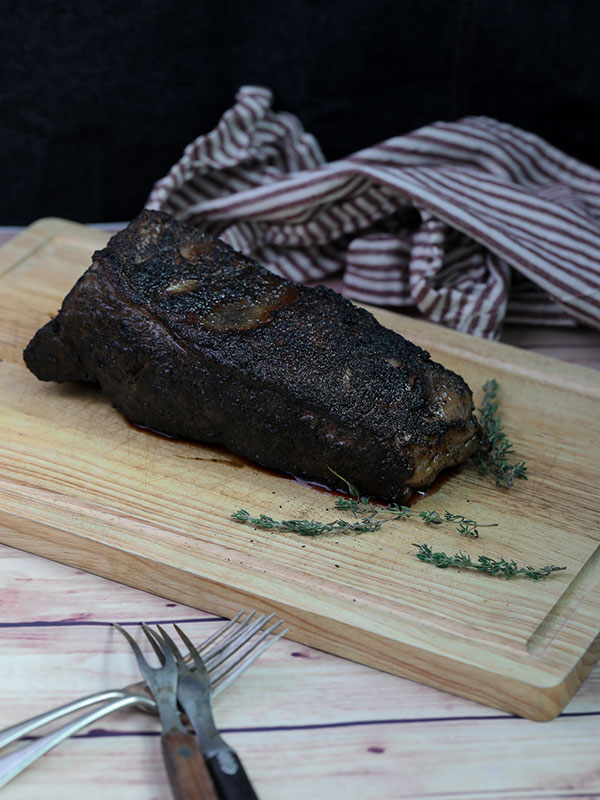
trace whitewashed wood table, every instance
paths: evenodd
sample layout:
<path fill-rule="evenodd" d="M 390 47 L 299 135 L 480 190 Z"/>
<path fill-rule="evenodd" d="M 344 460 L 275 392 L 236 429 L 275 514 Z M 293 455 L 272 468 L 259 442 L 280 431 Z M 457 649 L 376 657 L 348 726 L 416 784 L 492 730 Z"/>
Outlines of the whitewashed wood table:
<path fill-rule="evenodd" d="M 282 639 L 215 702 L 216 721 L 226 739 L 238 750 L 262 800 L 294 800 L 298 799 L 393 800 L 400 798 L 504 799 L 600 797 L 600 664 L 594 669 L 562 714 L 551 722 L 539 723 L 519 718 Z M 4 546 L 0 546 L 2 657 L 0 661 L 0 700 L 2 727 L 96 690 L 118 687 L 139 679 L 136 663 L 126 644 L 110 625 L 114 621 L 133 627 L 139 620 L 182 623 L 191 637 L 199 641 L 218 627 L 220 620 L 209 614 Z M 163 765 L 156 717 L 137 712 L 124 712 L 108 718 L 58 747 L 3 789 L 5 800 L 29 800 L 33 797 L 146 800 L 171 796 Z M 508 327 L 503 337 L 505 342 L 600 370 L 600 334 L 586 329 Z M 0 233 L 0 245 L 13 234 L 6 230 Z"/>

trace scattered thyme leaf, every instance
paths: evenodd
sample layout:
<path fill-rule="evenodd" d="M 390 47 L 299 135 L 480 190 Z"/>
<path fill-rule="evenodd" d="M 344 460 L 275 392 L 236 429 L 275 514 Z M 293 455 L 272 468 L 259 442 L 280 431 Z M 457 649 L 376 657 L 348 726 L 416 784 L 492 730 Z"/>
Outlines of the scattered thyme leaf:
<path fill-rule="evenodd" d="M 307 536 L 316 536 L 333 531 L 348 533 L 359 533 L 376 531 L 381 528 L 383 521 L 370 518 L 357 521 L 352 523 L 339 519 L 324 523 L 314 520 L 287 520 L 277 521 L 263 514 L 253 518 L 244 508 L 232 514 L 232 518 L 241 523 L 248 523 L 258 528 L 269 529 L 277 529 L 283 532 L 291 532 Z"/>
<path fill-rule="evenodd" d="M 527 467 L 524 461 L 509 463 L 507 456 L 513 453 L 513 443 L 509 441 L 501 422 L 501 418 L 498 414 L 499 405 L 496 399 L 499 387 L 498 381 L 493 379 L 487 381 L 483 387 L 484 395 L 480 411 L 480 421 L 486 435 L 491 444 L 491 450 L 486 453 L 480 452 L 476 454 L 475 460 L 482 472 L 490 474 L 495 478 L 496 486 L 501 486 L 507 489 L 511 487 L 518 478 L 527 479 Z"/>
<path fill-rule="evenodd" d="M 355 513 L 365 510 L 362 507 L 362 503 L 359 504 L 354 498 L 349 500 L 342 498 L 338 498 L 335 503 L 335 508 L 340 510 L 351 511 Z"/>
<path fill-rule="evenodd" d="M 396 503 L 383 507 L 373 505 L 368 497 L 363 497 L 355 485 L 329 467 L 328 469 L 347 486 L 351 499 L 337 498 L 335 505 L 335 509 L 352 512 L 355 516 L 362 515 L 363 518 L 352 523 L 339 519 L 324 523 L 313 520 L 287 520 L 277 521 L 264 514 L 253 518 L 248 511 L 242 508 L 230 516 L 238 522 L 251 524 L 258 528 L 278 530 L 313 536 L 333 531 L 353 532 L 357 533 L 377 531 L 387 521 L 408 519 L 413 517 L 421 520 L 426 524 L 440 525 L 446 522 L 458 523 L 456 529 L 459 534 L 477 538 L 479 534 L 478 527 L 490 527 L 496 524 L 481 525 L 469 518 L 444 510 L 444 518 L 435 510 L 413 511 L 409 506 L 400 506 Z M 390 519 L 379 519 L 383 515 L 390 515 Z"/>
<path fill-rule="evenodd" d="M 340 519 L 336 521 L 338 528 L 348 532 L 370 532 L 379 530 L 386 520 L 378 520 L 374 518 L 369 518 L 350 523 Z"/>
<path fill-rule="evenodd" d="M 477 562 L 472 561 L 471 557 L 461 552 L 449 555 L 443 552 L 435 552 L 429 545 L 413 543 L 418 548 L 417 558 L 424 562 L 433 564 L 439 568 L 445 568 L 452 567 L 473 569 L 497 576 L 502 576 L 508 579 L 520 575 L 533 580 L 539 580 L 549 576 L 552 572 L 564 570 L 567 568 L 549 565 L 537 569 L 529 565 L 519 567 L 515 560 L 507 561 L 503 559 L 495 559 L 485 556 L 478 556 Z"/>
<path fill-rule="evenodd" d="M 476 538 L 480 537 L 478 528 L 496 526 L 496 523 L 486 524 L 480 524 L 471 519 L 459 514 L 453 514 L 445 509 L 443 519 L 438 512 L 433 510 L 413 511 L 410 507 L 393 504 L 385 508 L 376 507 L 367 499 L 362 498 L 360 502 L 354 500 L 338 499 L 335 504 L 335 509 L 350 511 L 356 514 L 393 514 L 393 520 L 402 520 L 417 516 L 426 524 L 441 524 L 445 522 L 452 522 L 457 523 L 456 531 L 461 535 L 466 535 Z"/>
<path fill-rule="evenodd" d="M 466 535 L 475 538 L 479 537 L 478 527 L 496 527 L 498 523 L 492 523 L 484 524 L 478 523 L 473 520 L 462 515 L 454 514 L 445 509 L 444 514 L 445 521 L 457 523 L 457 532 L 462 535 Z"/>
<path fill-rule="evenodd" d="M 424 511 L 417 512 L 416 516 L 420 517 L 426 524 L 441 524 L 443 521 L 441 517 L 437 511 L 427 510 L 422 510 Z"/>

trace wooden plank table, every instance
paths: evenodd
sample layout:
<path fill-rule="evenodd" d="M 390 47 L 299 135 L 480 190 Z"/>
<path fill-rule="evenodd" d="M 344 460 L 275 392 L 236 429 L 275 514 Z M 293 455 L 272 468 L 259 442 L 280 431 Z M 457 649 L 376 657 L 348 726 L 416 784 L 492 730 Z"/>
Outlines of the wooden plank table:
<path fill-rule="evenodd" d="M 519 718 L 282 639 L 214 703 L 218 726 L 241 756 L 262 800 L 292 800 L 306 797 L 353 800 L 409 798 L 600 798 L 600 755 L 597 736 L 600 717 L 600 664 L 593 670 L 566 709 L 553 722 L 539 723 Z M 43 710 L 95 690 L 123 685 L 138 678 L 135 660 L 111 625 L 112 620 L 133 626 L 138 620 L 183 622 L 191 638 L 202 639 L 220 624 L 212 615 L 1 545 L 0 621 L 3 657 L 0 661 L 2 725 L 10 725 Z M 130 711 L 104 719 L 97 726 L 66 742 L 4 788 L 3 799 L 62 798 L 86 794 L 86 800 L 166 798 L 171 795 L 162 762 L 156 718 Z M 600 369 L 600 333 L 588 330 L 508 326 L 502 339 L 515 346 Z M 0 232 L 0 244 L 12 234 Z"/>

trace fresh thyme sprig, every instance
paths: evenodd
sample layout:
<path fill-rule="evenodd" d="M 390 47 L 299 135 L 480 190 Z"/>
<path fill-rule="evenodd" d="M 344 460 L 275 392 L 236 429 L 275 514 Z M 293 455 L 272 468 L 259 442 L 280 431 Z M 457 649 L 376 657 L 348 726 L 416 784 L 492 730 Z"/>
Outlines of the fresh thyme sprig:
<path fill-rule="evenodd" d="M 509 561 L 502 559 L 496 560 L 482 555 L 478 556 L 477 562 L 472 561 L 471 557 L 461 552 L 449 555 L 443 552 L 434 552 L 429 545 L 412 543 L 414 547 L 418 547 L 417 558 L 424 562 L 433 564 L 437 567 L 442 568 L 452 567 L 473 569 L 497 576 L 502 576 L 508 579 L 520 575 L 533 580 L 539 580 L 549 576 L 553 572 L 567 569 L 552 565 L 548 565 L 537 569 L 528 565 L 521 567 L 513 560 Z"/>
<path fill-rule="evenodd" d="M 457 523 L 457 532 L 461 535 L 466 535 L 475 538 L 479 537 L 479 527 L 496 527 L 496 523 L 482 525 L 467 517 L 445 510 L 443 519 L 437 511 L 429 510 L 413 511 L 410 507 L 393 504 L 384 508 L 376 507 L 371 503 L 369 498 L 361 497 L 360 492 L 353 484 L 330 468 L 331 472 L 343 481 L 347 486 L 351 499 L 339 498 L 334 505 L 336 509 L 350 511 L 355 514 L 391 514 L 393 520 L 403 520 L 413 517 L 421 519 L 424 523 L 440 525 L 444 522 L 452 522 Z"/>
<path fill-rule="evenodd" d="M 369 518 L 352 523 L 339 519 L 325 523 L 314 520 L 286 520 L 278 521 L 262 513 L 259 517 L 252 517 L 249 512 L 241 508 L 230 516 L 238 522 L 251 524 L 258 528 L 269 529 L 277 529 L 283 532 L 293 532 L 300 535 L 315 536 L 333 531 L 347 533 L 358 533 L 378 531 L 381 527 L 383 521 Z"/>
<path fill-rule="evenodd" d="M 484 395 L 480 411 L 480 421 L 486 435 L 491 444 L 491 450 L 486 453 L 480 452 L 476 454 L 475 459 L 481 470 L 492 475 L 495 479 L 497 485 L 508 489 L 512 486 L 517 478 L 527 479 L 527 467 L 525 461 L 509 463 L 507 456 L 513 452 L 513 443 L 509 441 L 501 422 L 501 417 L 497 414 L 499 405 L 496 399 L 499 386 L 497 380 L 493 379 L 486 382 L 483 387 Z"/>

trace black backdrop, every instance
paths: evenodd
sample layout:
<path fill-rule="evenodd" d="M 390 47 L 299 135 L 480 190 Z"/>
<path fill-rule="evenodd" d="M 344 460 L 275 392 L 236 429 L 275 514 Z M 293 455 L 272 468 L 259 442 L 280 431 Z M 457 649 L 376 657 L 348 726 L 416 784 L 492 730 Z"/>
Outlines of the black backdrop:
<path fill-rule="evenodd" d="M 56 215 L 87 222 L 129 219 L 140 210 L 155 180 L 163 176 L 192 138 L 211 129 L 233 101 L 238 86 L 252 83 L 272 87 L 278 108 L 294 112 L 317 138 L 329 160 L 438 119 L 452 120 L 470 114 L 485 114 L 535 132 L 572 155 L 600 167 L 600 70 L 598 52 L 600 3 L 581 0 L 289 0 L 238 3 L 231 0 L 147 0 L 143 2 L 104 0 L 0 2 L 0 225 L 26 224 L 41 216 Z"/>

